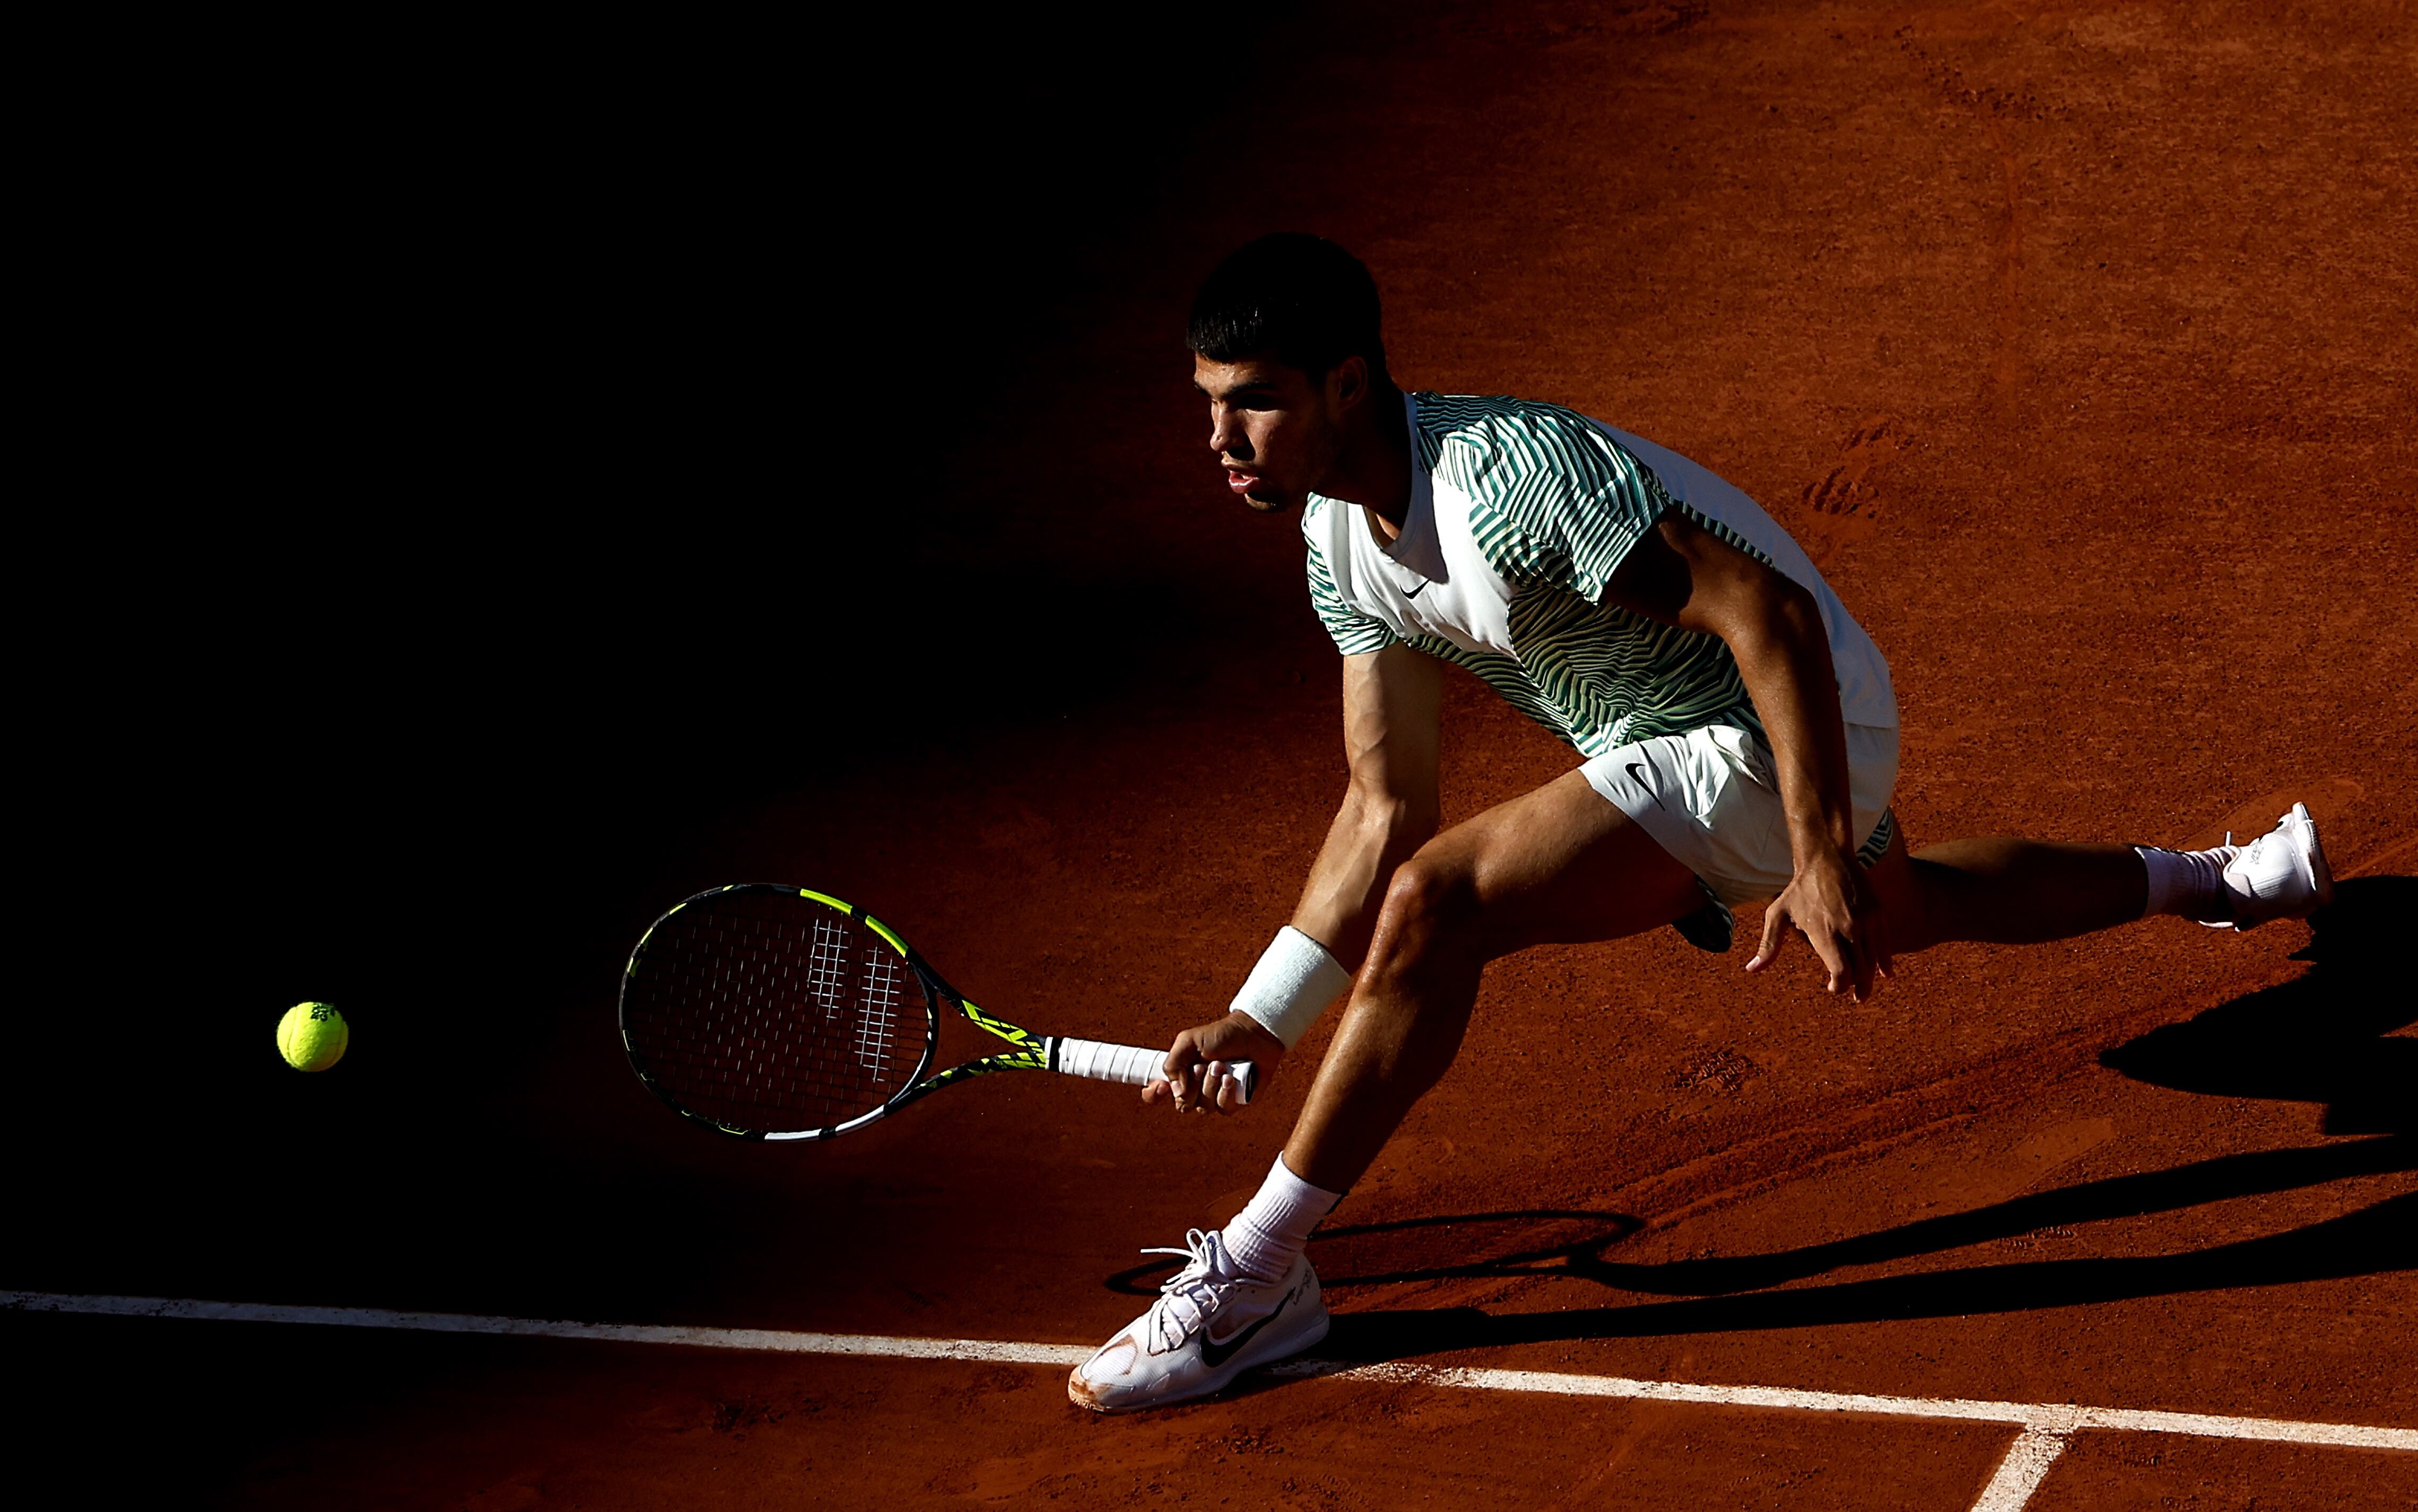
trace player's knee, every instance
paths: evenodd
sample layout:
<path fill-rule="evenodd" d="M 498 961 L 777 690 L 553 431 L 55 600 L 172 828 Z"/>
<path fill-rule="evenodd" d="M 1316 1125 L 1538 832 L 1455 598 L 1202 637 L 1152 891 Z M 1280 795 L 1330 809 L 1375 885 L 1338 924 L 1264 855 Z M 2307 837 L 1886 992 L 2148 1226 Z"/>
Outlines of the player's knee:
<path fill-rule="evenodd" d="M 1471 933 L 1478 910 L 1476 890 L 1466 871 L 1423 854 L 1413 857 L 1398 867 L 1388 886 L 1379 935 L 1397 953 L 1426 954 L 1448 947 L 1453 941 Z"/>

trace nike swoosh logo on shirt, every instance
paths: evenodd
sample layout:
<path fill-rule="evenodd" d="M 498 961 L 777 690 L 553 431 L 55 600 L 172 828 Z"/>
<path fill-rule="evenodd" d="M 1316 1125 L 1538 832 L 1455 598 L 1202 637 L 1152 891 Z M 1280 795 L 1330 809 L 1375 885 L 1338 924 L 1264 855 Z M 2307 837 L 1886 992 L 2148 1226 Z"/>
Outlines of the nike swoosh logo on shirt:
<path fill-rule="evenodd" d="M 1221 1367 L 1271 1322 L 1283 1314 L 1299 1297 L 1301 1289 L 1297 1287 L 1288 1294 L 1270 1314 L 1241 1330 L 1230 1339 L 1222 1343 L 1215 1342 L 1204 1331 L 1201 1346 L 1201 1356 L 1204 1364 L 1213 1368 Z"/>
<path fill-rule="evenodd" d="M 1429 584 L 1426 580 L 1422 580 L 1416 588 L 1404 589 L 1404 598 L 1416 598 Z"/>

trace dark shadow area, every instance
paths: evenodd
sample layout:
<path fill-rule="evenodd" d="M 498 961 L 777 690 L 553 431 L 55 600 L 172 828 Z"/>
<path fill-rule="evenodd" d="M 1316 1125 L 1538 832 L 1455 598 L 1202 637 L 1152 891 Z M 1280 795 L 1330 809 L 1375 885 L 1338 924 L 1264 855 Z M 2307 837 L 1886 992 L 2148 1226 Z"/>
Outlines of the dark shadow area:
<path fill-rule="evenodd" d="M 1638 1230 L 1642 1221 L 1625 1214 L 1562 1210 L 1519 1211 L 1416 1218 L 1321 1229 L 1312 1237 L 1309 1254 L 1325 1287 L 1381 1284 L 1457 1277 L 1559 1274 L 1595 1264 L 1601 1251 Z M 1163 1259 L 1119 1272 L 1106 1279 L 1108 1290 L 1129 1295 L 1155 1296 L 1158 1279 L 1173 1274 L 1180 1261 Z"/>
<path fill-rule="evenodd" d="M 1638 1264 L 1604 1259 L 1603 1253 L 1642 1227 L 1628 1214 L 1546 1210 L 1419 1218 L 1320 1231 L 1312 1240 L 1311 1256 L 1326 1286 L 1370 1285 L 1469 1276 L 1550 1274 L 1592 1281 L 1623 1291 L 1704 1298 L 1761 1290 L 1849 1267 L 1876 1264 L 2065 1227 L 2324 1184 L 2338 1180 L 2418 1169 L 2418 1139 L 2391 1138 L 2230 1155 L 2165 1170 L 2114 1177 L 1781 1253 Z M 1153 1292 L 1145 1278 L 1172 1274 L 1172 1260 L 1130 1268 L 1109 1278 L 1110 1289 L 1137 1296 Z M 2344 1274 L 2401 1268 L 2393 1251 L 2380 1251 L 2376 1262 Z"/>
<path fill-rule="evenodd" d="M 2175 1210 L 2243 1197 L 2309 1187 L 2346 1178 L 2418 1169 L 2418 1139 L 2397 1138 L 2229 1155 L 2160 1171 L 2135 1173 L 2021 1197 L 1980 1209 L 1931 1218 L 1833 1242 L 1773 1254 L 1680 1260 L 1652 1266 L 1572 1258 L 1570 1273 L 1627 1291 L 1697 1296 L 1754 1291 L 1846 1267 L 1879 1263 L 2013 1237 L 2045 1229 Z"/>
<path fill-rule="evenodd" d="M 1101 633 L 1126 591 L 1110 538 L 1087 552 L 1030 529 L 1031 460 L 1005 467 L 986 438 L 1031 398 L 1026 378 L 1079 348 L 1100 279 L 1216 104 L 1258 77 L 1253 47 L 1281 6 L 1238 21 L 1207 51 L 1175 13 L 1101 29 L 1084 15 L 851 13 L 817 31 L 813 87 L 801 89 L 789 22 L 752 38 L 745 26 L 409 27 L 329 52 L 327 68 L 292 69 L 283 37 L 208 23 L 190 66 L 144 99 L 124 157 L 89 176 L 129 218 L 93 361 L 56 449 L 91 476 L 19 572 L 35 631 L 20 678 L 37 776 L 21 861 L 20 932 L 80 974 L 76 1011 L 27 1014 L 29 1083 L 8 1125 L 37 1160 L 38 1211 L 7 1258 L 104 1229 L 130 1254 L 161 1230 L 223 1232 L 264 1185 L 307 1190 L 319 1248 L 373 1250 L 344 1195 L 359 1187 L 430 1198 L 466 1245 L 489 1215 L 462 1187 L 543 1191 L 543 1155 L 507 1138 L 497 1109 L 570 1038 L 606 1040 L 613 979 L 668 856 L 734 806 L 1132 701 L 1142 669 L 1202 664 L 1240 613 L 1205 567 L 1157 585 L 1151 636 Z M 337 1001 L 356 1031 L 346 1065 L 302 1078 L 273 1058 L 275 1016 L 305 997 Z M 1181 299 L 1164 310 L 1165 383 L 1185 391 Z M 104 1077 L 93 1051 L 92 1017 L 112 1024 Z M 980 614 L 1007 595 L 1016 635 Z"/>
<path fill-rule="evenodd" d="M 2355 878 L 2340 884 L 2335 904 L 2314 918 L 2305 973 L 2106 1051 L 2102 1063 L 2149 1084 L 2214 1095 L 2322 1102 L 2326 1132 L 2386 1137 L 2228 1155 L 2158 1171 L 2112 1177 L 1781 1253 L 1645 1264 L 1618 1263 L 1602 1253 L 1630 1229 L 1504 1253 L 1501 1244 L 1449 1245 L 1457 1225 L 1528 1214 L 1425 1220 L 1416 1226 L 1441 1252 L 1352 1279 L 1369 1281 L 1552 1271 L 1625 1291 L 1669 1294 L 1686 1301 L 1494 1317 L 1474 1308 L 1339 1316 L 1328 1348 L 1345 1359 L 1369 1360 L 1464 1348 L 1601 1337 L 1772 1329 L 2079 1306 L 2180 1292 L 2280 1285 L 2418 1268 L 2418 1195 L 2402 1195 L 2288 1232 L 2174 1255 L 2019 1261 L 1776 1291 L 1767 1290 L 1842 1268 L 1887 1263 L 2061 1227 L 2164 1212 L 2418 1168 L 2412 1089 L 2418 1086 L 2418 1042 L 2387 1037 L 2418 1017 L 2393 947 L 2418 899 L 2418 878 Z"/>
<path fill-rule="evenodd" d="M 1755 1294 L 1528 1314 L 1489 1315 L 1476 1308 L 1339 1315 L 1323 1352 L 1361 1362 L 1462 1349 L 1587 1339 L 1816 1327 L 1832 1324 L 2028 1311 L 2189 1292 L 2292 1284 L 2418 1268 L 2418 1195 L 2402 1195 L 2340 1217 L 2279 1234 L 2170 1256 L 2083 1259 L 1986 1266 Z"/>
<path fill-rule="evenodd" d="M 2102 1063 L 2140 1082 L 2203 1094 L 2323 1103 L 2325 1134 L 2418 1134 L 2418 1040 L 2389 1037 L 2418 1019 L 2418 990 L 2411 986 L 2408 958 L 2409 924 L 2418 916 L 2418 877 L 2357 878 L 2339 883 L 2334 903 L 2311 918 L 2312 940 L 2292 958 L 2313 963 L 2305 974 L 2157 1030 L 2103 1054 Z"/>

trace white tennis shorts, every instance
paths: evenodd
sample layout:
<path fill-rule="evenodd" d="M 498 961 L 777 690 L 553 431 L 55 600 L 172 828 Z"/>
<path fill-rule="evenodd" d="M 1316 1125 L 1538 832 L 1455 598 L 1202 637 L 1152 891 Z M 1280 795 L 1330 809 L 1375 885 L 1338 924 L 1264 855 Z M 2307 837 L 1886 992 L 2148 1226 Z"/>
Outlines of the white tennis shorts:
<path fill-rule="evenodd" d="M 1771 749 L 1760 735 L 1728 725 L 1711 725 L 1620 747 L 1587 761 L 1580 768 L 1591 785 L 1691 870 L 1722 909 L 1773 898 L 1791 882 L 1795 867 Z M 1898 768 L 1899 732 L 1895 727 L 1846 725 L 1853 832 L 1862 839 L 1858 857 L 1868 866 L 1877 863 L 1895 832 L 1889 803 Z"/>

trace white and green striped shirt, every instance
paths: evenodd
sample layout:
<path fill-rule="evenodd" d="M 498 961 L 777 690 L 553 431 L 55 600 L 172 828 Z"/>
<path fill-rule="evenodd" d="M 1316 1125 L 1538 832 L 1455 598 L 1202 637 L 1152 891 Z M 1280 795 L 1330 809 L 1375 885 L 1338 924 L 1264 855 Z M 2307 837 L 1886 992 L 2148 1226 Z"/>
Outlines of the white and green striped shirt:
<path fill-rule="evenodd" d="M 1716 636 L 1681 631 L 1598 602 L 1629 552 L 1665 512 L 1675 508 L 1809 589 L 1825 624 L 1847 724 L 1894 727 L 1898 720 L 1886 662 L 1795 542 L 1743 493 L 1678 455 L 1556 405 L 1508 398 L 1406 395 L 1416 455 L 1408 516 L 1399 540 L 1386 543 L 1362 508 L 1312 494 L 1303 519 L 1311 601 L 1340 651 L 1350 656 L 1402 642 L 1471 669 L 1516 707 L 1586 755 L 1715 723 L 1762 729 L 1728 647 Z"/>

